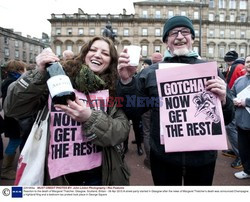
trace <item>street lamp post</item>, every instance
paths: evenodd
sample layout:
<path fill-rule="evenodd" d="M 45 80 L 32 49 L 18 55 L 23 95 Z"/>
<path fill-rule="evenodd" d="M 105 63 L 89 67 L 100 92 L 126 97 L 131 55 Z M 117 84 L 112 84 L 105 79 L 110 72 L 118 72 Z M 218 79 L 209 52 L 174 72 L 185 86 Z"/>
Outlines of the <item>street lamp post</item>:
<path fill-rule="evenodd" d="M 199 54 L 201 57 L 202 44 L 202 40 L 201 42 L 202 38 L 202 32 L 201 34 L 202 25 L 202 0 L 200 0 L 199 13 L 199 18 L 200 16 L 199 23 Z"/>

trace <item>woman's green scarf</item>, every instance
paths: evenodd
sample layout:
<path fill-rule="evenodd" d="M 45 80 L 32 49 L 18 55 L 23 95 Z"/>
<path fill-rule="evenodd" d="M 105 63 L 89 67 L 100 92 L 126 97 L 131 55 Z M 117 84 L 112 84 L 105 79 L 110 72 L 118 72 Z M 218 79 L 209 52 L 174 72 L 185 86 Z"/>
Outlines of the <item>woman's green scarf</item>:
<path fill-rule="evenodd" d="M 80 70 L 78 74 L 76 76 L 73 83 L 75 84 L 75 88 L 80 91 L 86 94 L 100 90 L 105 89 L 106 85 L 106 83 L 87 66 L 86 65 L 82 65 Z"/>

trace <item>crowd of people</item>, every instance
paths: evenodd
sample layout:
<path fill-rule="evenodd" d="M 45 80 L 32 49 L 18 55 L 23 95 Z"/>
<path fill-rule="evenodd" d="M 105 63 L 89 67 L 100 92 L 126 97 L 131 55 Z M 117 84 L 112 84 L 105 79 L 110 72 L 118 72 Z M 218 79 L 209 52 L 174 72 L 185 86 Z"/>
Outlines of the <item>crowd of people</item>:
<path fill-rule="evenodd" d="M 166 152 L 161 140 L 162 135 L 160 109 L 161 105 L 154 104 L 150 106 L 141 107 L 143 100 L 132 106 L 128 104 L 128 97 L 145 98 L 159 98 L 156 74 L 160 64 L 178 63 L 193 64 L 204 64 L 208 62 L 204 60 L 194 51 L 192 46 L 195 38 L 195 31 L 191 20 L 184 16 L 174 16 L 166 21 L 163 28 L 162 41 L 167 46 L 163 56 L 158 50 L 152 54 L 150 58 L 142 59 L 140 67 L 129 65 L 129 55 L 126 48 L 118 55 L 113 39 L 106 36 L 97 36 L 85 43 L 77 55 L 68 50 L 64 52 L 61 59 L 49 49 L 44 49 L 36 58 L 36 66 L 27 71 L 28 66 L 20 61 L 9 61 L 6 66 L 8 77 L 3 80 L 1 88 L 2 92 L 2 104 L 4 115 L 0 120 L 1 125 L 0 132 L 10 139 L 4 153 L 2 139 L 0 139 L 0 161 L 1 179 L 15 179 L 16 174 L 12 164 L 18 147 L 22 150 L 38 111 L 45 107 L 46 111 L 50 116 L 48 123 L 48 139 L 46 153 L 44 185 L 77 185 L 81 186 L 100 185 L 129 185 L 130 174 L 129 167 L 126 163 L 125 156 L 128 149 L 128 138 L 132 121 L 135 138 L 134 142 L 137 146 L 137 154 L 142 156 L 145 150 L 144 165 L 150 169 L 154 185 L 166 186 L 178 186 L 185 185 L 192 186 L 203 185 L 212 186 L 217 156 L 217 150 L 198 150 L 190 151 Z M 242 98 L 236 96 L 250 85 L 250 55 L 239 59 L 237 53 L 231 49 L 225 56 L 224 60 L 228 67 L 226 72 L 217 71 L 218 77 L 209 79 L 204 83 L 206 91 L 216 96 L 220 102 L 231 150 L 222 151 L 224 155 L 236 157 L 231 166 L 238 169 L 243 167 L 242 171 L 237 172 L 233 175 L 240 180 L 250 178 L 250 100 L 249 94 Z M 75 90 L 76 94 L 76 101 L 68 100 L 66 105 L 52 103 L 46 81 L 50 78 L 45 65 L 54 62 L 61 63 Z M 70 131 L 75 131 L 70 138 L 63 137 L 60 141 L 67 140 L 70 147 L 65 151 L 66 155 L 62 158 L 57 159 L 52 155 L 55 151 L 51 149 L 55 144 L 59 144 L 56 136 L 55 113 L 61 114 L 71 120 L 67 127 Z M 68 149 L 79 143 L 87 146 L 89 153 L 82 155 L 77 155 Z M 104 100 L 108 100 L 109 106 L 93 106 L 93 99 L 103 97 Z M 115 98 L 122 98 L 119 104 Z M 55 170 L 60 165 L 60 171 Z M 76 121 L 79 127 L 74 126 Z"/>

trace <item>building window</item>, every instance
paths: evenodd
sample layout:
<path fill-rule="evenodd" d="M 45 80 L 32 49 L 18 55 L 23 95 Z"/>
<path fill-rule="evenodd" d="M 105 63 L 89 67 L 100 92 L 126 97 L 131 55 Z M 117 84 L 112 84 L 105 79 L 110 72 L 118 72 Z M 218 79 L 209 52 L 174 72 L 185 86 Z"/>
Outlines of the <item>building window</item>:
<path fill-rule="evenodd" d="M 26 53 L 27 52 L 23 51 L 23 60 L 25 60 L 26 62 L 27 57 Z"/>
<path fill-rule="evenodd" d="M 209 17 L 209 21 L 214 21 L 214 14 L 211 14 L 210 12 Z"/>
<path fill-rule="evenodd" d="M 161 14 L 159 10 L 158 9 L 155 13 L 155 18 L 159 19 L 160 17 L 161 19 Z"/>
<path fill-rule="evenodd" d="M 159 52 L 160 54 L 161 50 L 161 46 L 159 45 L 155 45 L 154 48 L 154 52 Z"/>
<path fill-rule="evenodd" d="M 236 45 L 234 44 L 230 44 L 229 47 L 230 52 L 231 51 L 235 51 L 236 49 Z"/>
<path fill-rule="evenodd" d="M 197 53 L 198 55 L 199 51 L 199 48 L 195 46 L 194 48 L 193 46 L 193 51 Z"/>
<path fill-rule="evenodd" d="M 101 28 L 101 35 L 103 35 L 104 29 L 105 28 Z"/>
<path fill-rule="evenodd" d="M 196 11 L 194 13 L 194 19 L 199 19 L 199 13 L 200 12 Z"/>
<path fill-rule="evenodd" d="M 246 22 L 246 19 L 245 14 L 241 14 L 240 17 L 240 22 Z"/>
<path fill-rule="evenodd" d="M 10 55 L 9 50 L 8 48 L 5 48 L 5 53 L 4 51 L 5 55 L 5 56 L 9 56 Z"/>
<path fill-rule="evenodd" d="M 209 37 L 214 37 L 214 30 L 209 30 Z"/>
<path fill-rule="evenodd" d="M 142 36 L 148 36 L 148 29 L 146 28 L 142 28 Z"/>
<path fill-rule="evenodd" d="M 235 21 L 235 17 L 234 14 L 230 14 L 230 22 L 234 22 Z"/>
<path fill-rule="evenodd" d="M 32 50 L 34 49 L 32 44 L 30 44 L 30 51 L 34 51 Z"/>
<path fill-rule="evenodd" d="M 245 57 L 246 53 L 246 48 L 244 47 L 240 47 L 240 57 Z"/>
<path fill-rule="evenodd" d="M 199 36 L 199 31 L 195 29 L 195 36 L 199 37 L 197 36 Z"/>
<path fill-rule="evenodd" d="M 148 46 L 147 45 L 143 45 L 142 48 L 142 55 L 143 57 L 147 57 L 148 55 Z"/>
<path fill-rule="evenodd" d="M 219 0 L 219 8 L 221 8 L 221 9 L 225 8 L 225 0 Z"/>
<path fill-rule="evenodd" d="M 186 16 L 186 11 L 181 11 L 181 16 Z"/>
<path fill-rule="evenodd" d="M 15 47 L 19 47 L 19 41 L 15 40 Z"/>
<path fill-rule="evenodd" d="M 61 35 L 61 28 L 56 28 L 56 35 Z"/>
<path fill-rule="evenodd" d="M 225 18 L 224 20 L 224 14 L 220 14 L 219 16 L 219 20 L 220 22 L 224 22 Z"/>
<path fill-rule="evenodd" d="M 33 62 L 33 53 L 30 53 L 29 56 L 29 61 L 32 62 Z"/>
<path fill-rule="evenodd" d="M 60 50 L 62 50 L 61 45 L 56 45 L 56 55 L 58 55 L 60 57 L 62 55 L 62 51 Z"/>
<path fill-rule="evenodd" d="M 230 0 L 229 3 L 229 9 L 235 9 L 236 7 L 236 1 L 234 0 Z"/>
<path fill-rule="evenodd" d="M 19 58 L 19 50 L 15 50 L 15 58 Z"/>
<path fill-rule="evenodd" d="M 67 50 L 73 51 L 73 46 L 71 44 L 67 44 L 66 47 Z"/>
<path fill-rule="evenodd" d="M 72 35 L 72 28 L 68 28 L 67 31 L 67 33 L 68 35 Z"/>
<path fill-rule="evenodd" d="M 78 45 L 78 53 L 80 53 L 82 46 L 83 45 Z"/>
<path fill-rule="evenodd" d="M 168 18 L 170 18 L 174 16 L 174 12 L 172 11 L 168 11 Z"/>
<path fill-rule="evenodd" d="M 240 5 L 240 9 L 247 9 L 247 1 L 245 0 L 240 0 L 239 7 Z"/>
<path fill-rule="evenodd" d="M 95 34 L 95 28 L 90 28 L 89 30 L 89 34 L 90 36 L 94 36 Z"/>
<path fill-rule="evenodd" d="M 84 33 L 84 29 L 83 28 L 79 28 L 78 31 L 78 35 L 83 35 Z"/>
<path fill-rule="evenodd" d="M 117 36 L 118 35 L 118 31 L 115 27 L 113 30 L 113 34 L 114 32 Z"/>
<path fill-rule="evenodd" d="M 129 29 L 127 28 L 126 27 L 123 31 L 123 36 L 129 36 Z"/>
<path fill-rule="evenodd" d="M 214 57 L 214 47 L 209 47 L 208 49 L 208 53 L 209 57 Z"/>
<path fill-rule="evenodd" d="M 161 36 L 161 29 L 160 28 L 156 28 L 155 31 L 155 36 Z"/>
<path fill-rule="evenodd" d="M 4 37 L 4 43 L 8 45 L 9 43 L 8 37 Z"/>
<path fill-rule="evenodd" d="M 220 38 L 224 38 L 225 37 L 225 33 L 224 30 L 221 30 L 220 33 Z"/>
<path fill-rule="evenodd" d="M 225 47 L 223 46 L 219 48 L 219 56 L 220 58 L 224 58 L 225 54 Z"/>
<path fill-rule="evenodd" d="M 230 31 L 230 38 L 235 38 L 235 31 Z"/>
<path fill-rule="evenodd" d="M 148 18 L 148 11 L 147 10 L 143 10 L 142 13 L 142 17 L 144 18 Z"/>
<path fill-rule="evenodd" d="M 241 31 L 240 34 L 240 38 L 243 39 L 245 38 L 246 34 L 246 32 L 245 31 Z"/>
<path fill-rule="evenodd" d="M 214 8 L 214 4 L 215 6 L 214 1 L 214 0 L 209 0 L 209 8 Z"/>

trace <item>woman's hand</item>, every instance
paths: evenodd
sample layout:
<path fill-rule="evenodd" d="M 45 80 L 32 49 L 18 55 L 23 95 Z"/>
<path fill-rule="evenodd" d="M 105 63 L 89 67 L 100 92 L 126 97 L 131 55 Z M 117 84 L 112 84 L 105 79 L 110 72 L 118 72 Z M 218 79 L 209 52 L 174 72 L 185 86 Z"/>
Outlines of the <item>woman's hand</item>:
<path fill-rule="evenodd" d="M 77 121 L 82 123 L 87 121 L 90 116 L 91 116 L 92 112 L 91 108 L 85 105 L 87 104 L 81 100 L 76 96 L 76 100 L 74 101 L 69 100 L 67 101 L 68 105 L 64 105 L 56 104 L 55 107 L 63 111 L 73 119 Z"/>
<path fill-rule="evenodd" d="M 118 73 L 121 79 L 121 82 L 124 84 L 126 84 L 130 82 L 137 69 L 137 67 L 135 66 L 130 66 L 129 63 L 130 62 L 126 47 L 120 54 L 118 61 Z"/>
<path fill-rule="evenodd" d="M 50 48 L 47 48 L 43 50 L 36 58 L 36 62 L 38 70 L 42 72 L 45 71 L 46 67 L 46 64 L 53 62 L 59 61 L 59 58 L 54 54 Z"/>
<path fill-rule="evenodd" d="M 206 84 L 206 90 L 208 90 L 212 92 L 217 96 L 218 96 L 218 97 L 222 103 L 222 105 L 225 105 L 226 103 L 227 86 L 227 85 L 224 80 L 219 77 L 216 78 L 218 79 L 212 79 L 207 81 Z"/>

